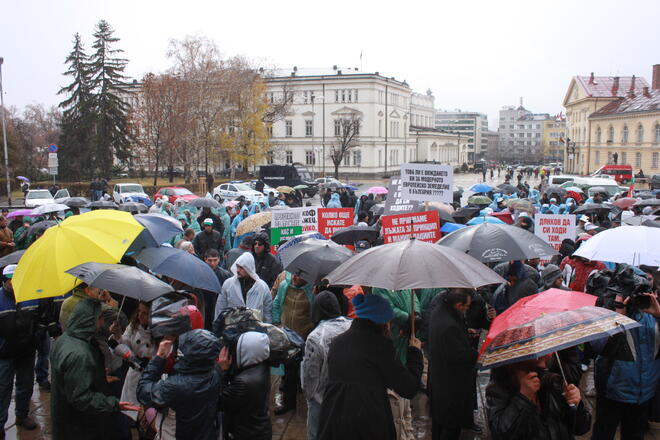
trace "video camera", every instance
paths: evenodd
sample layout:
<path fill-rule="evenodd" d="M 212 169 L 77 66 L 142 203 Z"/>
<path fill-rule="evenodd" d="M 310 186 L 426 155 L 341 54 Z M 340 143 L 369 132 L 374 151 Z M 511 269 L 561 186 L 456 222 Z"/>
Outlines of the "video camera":
<path fill-rule="evenodd" d="M 630 299 L 627 305 L 628 310 L 641 310 L 650 307 L 650 298 L 642 294 L 653 291 L 653 285 L 648 279 L 635 273 L 632 267 L 626 264 L 618 264 L 614 271 L 608 270 L 600 271 L 590 276 L 585 289 L 587 293 L 599 296 L 596 305 L 613 310 L 620 305 L 615 300 L 616 296 Z"/>

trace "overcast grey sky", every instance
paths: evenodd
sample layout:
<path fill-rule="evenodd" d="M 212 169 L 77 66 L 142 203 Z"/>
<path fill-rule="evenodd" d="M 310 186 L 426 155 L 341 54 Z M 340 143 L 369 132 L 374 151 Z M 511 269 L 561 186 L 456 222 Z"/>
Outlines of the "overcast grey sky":
<path fill-rule="evenodd" d="M 535 112 L 558 113 L 571 76 L 593 71 L 598 75 L 635 75 L 651 80 L 651 65 L 660 62 L 660 2 L 656 0 L 596 1 L 587 0 L 527 1 L 499 0 L 384 1 L 336 0 L 327 2 L 309 1 L 264 1 L 78 0 L 24 0 L 1 2 L 0 7 L 0 56 L 4 56 L 3 75 L 6 105 L 21 107 L 31 103 L 57 104 L 61 99 L 55 92 L 69 80 L 61 75 L 74 33 L 80 32 L 86 45 L 90 49 L 94 24 L 104 18 L 113 26 L 128 59 L 127 75 L 138 78 L 147 72 L 164 70 L 169 64 L 165 54 L 169 39 L 191 34 L 204 35 L 214 40 L 225 55 L 241 54 L 280 67 L 324 67 L 334 65 L 359 67 L 362 50 L 364 69 L 406 80 L 418 92 L 433 90 L 438 108 L 487 112 L 492 129 L 496 126 L 499 109 L 504 105 L 517 104 L 522 95 L 526 107 Z"/>

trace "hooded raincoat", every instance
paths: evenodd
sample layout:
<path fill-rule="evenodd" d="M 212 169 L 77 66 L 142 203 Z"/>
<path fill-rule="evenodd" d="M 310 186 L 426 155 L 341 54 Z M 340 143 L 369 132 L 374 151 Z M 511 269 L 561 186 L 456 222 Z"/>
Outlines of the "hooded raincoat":
<path fill-rule="evenodd" d="M 249 209 L 247 206 L 243 206 L 240 211 L 233 220 L 231 224 L 231 234 L 233 238 L 233 247 L 235 248 L 239 247 L 241 241 L 244 235 L 236 236 L 236 230 L 238 225 L 241 221 L 249 216 Z"/>
<path fill-rule="evenodd" d="M 332 193 L 330 200 L 326 205 L 326 208 L 342 208 L 342 205 L 340 199 L 340 195 L 337 193 Z"/>

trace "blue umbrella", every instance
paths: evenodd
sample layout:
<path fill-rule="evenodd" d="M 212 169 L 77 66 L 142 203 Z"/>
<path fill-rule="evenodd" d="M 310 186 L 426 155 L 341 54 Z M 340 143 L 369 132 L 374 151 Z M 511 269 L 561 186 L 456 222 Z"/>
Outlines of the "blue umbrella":
<path fill-rule="evenodd" d="M 351 191 L 357 191 L 358 189 L 358 187 L 350 185 L 345 185 L 344 188 Z"/>
<path fill-rule="evenodd" d="M 182 233 L 183 229 L 179 221 L 172 217 L 162 214 L 153 213 L 149 214 L 140 214 L 134 215 L 134 219 L 144 226 L 154 239 L 157 244 L 165 243 L 177 235 Z"/>
<path fill-rule="evenodd" d="M 467 225 L 471 225 L 469 226 L 476 225 L 485 223 L 496 224 L 505 224 L 505 222 L 496 217 L 488 216 L 482 216 L 480 217 L 476 217 L 467 222 Z"/>
<path fill-rule="evenodd" d="M 30 182 L 31 181 L 27 178 L 23 176 L 17 176 L 16 178 L 19 180 L 26 182 Z"/>
<path fill-rule="evenodd" d="M 466 225 L 447 222 L 442 225 L 442 226 L 440 230 L 442 233 L 450 233 L 456 230 L 466 227 Z"/>
<path fill-rule="evenodd" d="M 214 272 L 205 262 L 193 255 L 185 251 L 165 246 L 147 248 L 136 254 L 134 258 L 153 272 L 179 281 L 186 284 L 191 287 L 219 293 L 221 292 L 221 286 Z"/>
<path fill-rule="evenodd" d="M 477 184 L 470 186 L 469 190 L 476 193 L 486 193 L 494 189 L 494 188 L 486 184 L 482 183 L 478 184 Z"/>

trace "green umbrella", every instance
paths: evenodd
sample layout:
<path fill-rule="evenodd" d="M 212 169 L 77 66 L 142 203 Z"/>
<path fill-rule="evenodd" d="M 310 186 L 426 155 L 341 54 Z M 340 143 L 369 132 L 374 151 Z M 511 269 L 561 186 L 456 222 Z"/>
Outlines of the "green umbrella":
<path fill-rule="evenodd" d="M 473 196 L 468 199 L 468 203 L 470 204 L 479 205 L 489 205 L 493 202 L 492 201 L 489 197 L 483 196 Z"/>
<path fill-rule="evenodd" d="M 293 187 L 296 191 L 297 190 L 307 189 L 308 187 L 307 185 L 301 184 L 302 185 L 297 185 Z"/>

